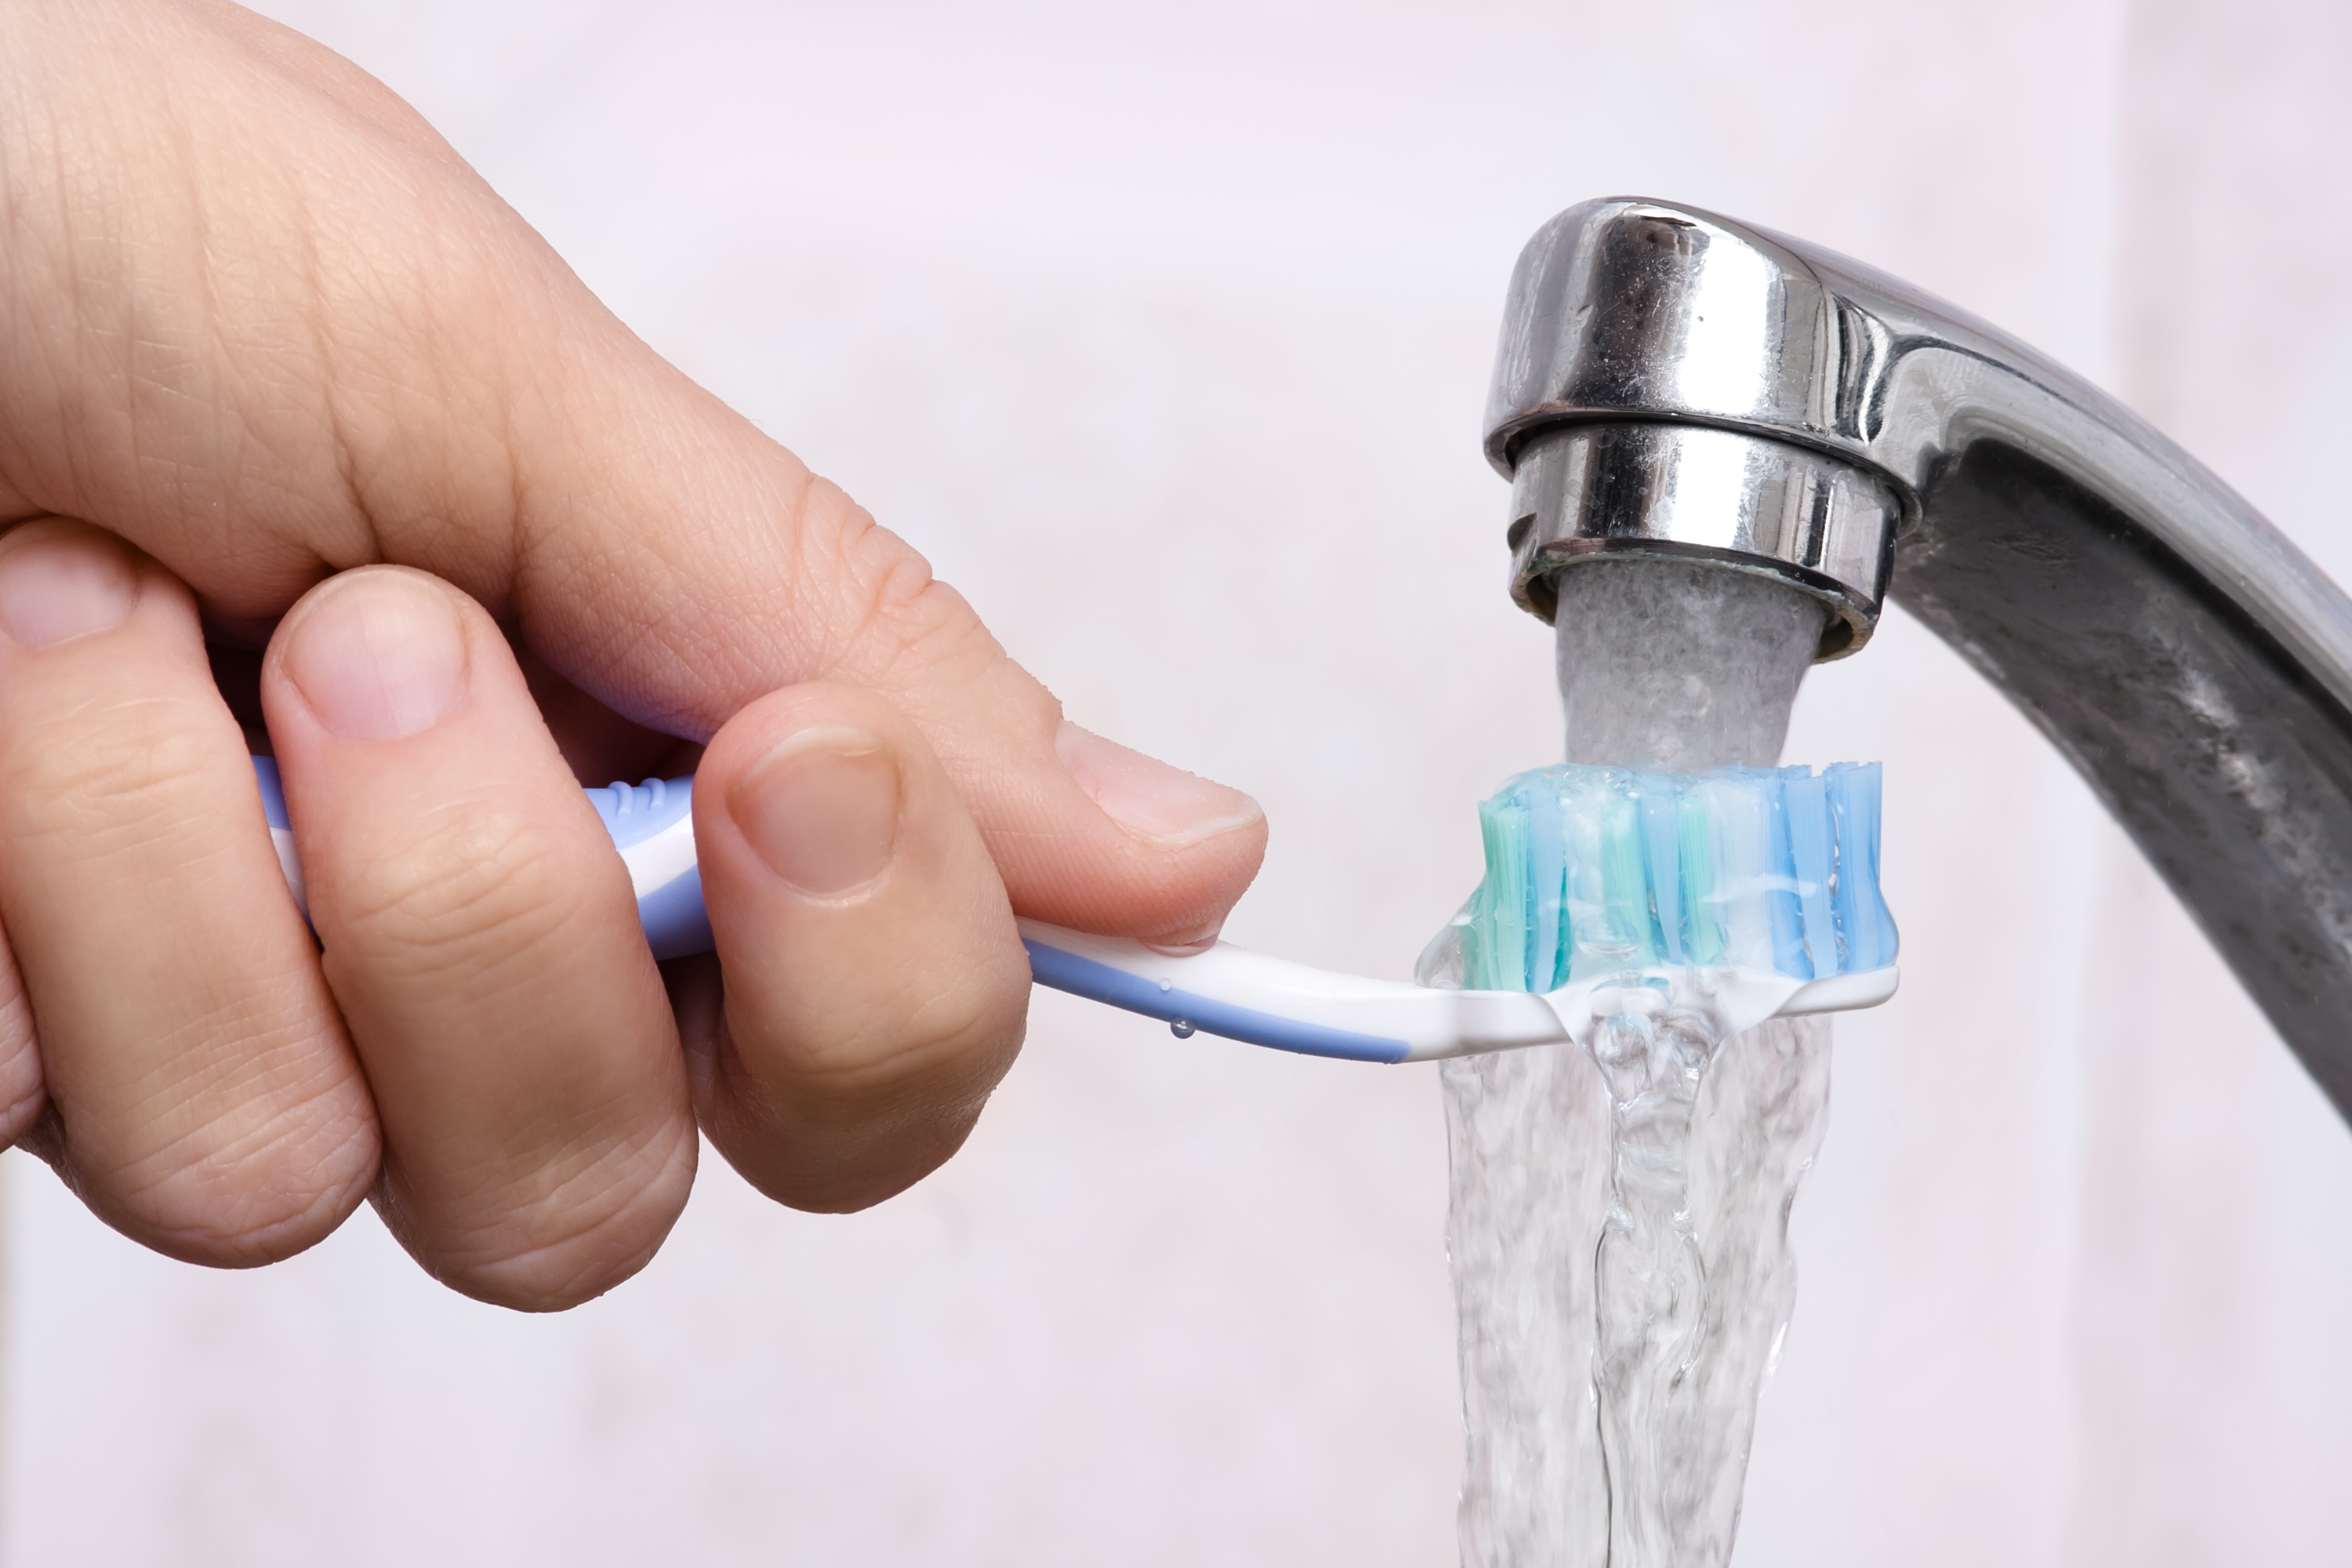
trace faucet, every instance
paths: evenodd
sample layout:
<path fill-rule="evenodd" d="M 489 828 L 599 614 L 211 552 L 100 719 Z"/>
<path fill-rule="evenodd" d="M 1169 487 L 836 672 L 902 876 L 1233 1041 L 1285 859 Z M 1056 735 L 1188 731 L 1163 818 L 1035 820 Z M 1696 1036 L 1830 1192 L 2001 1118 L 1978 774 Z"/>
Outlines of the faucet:
<path fill-rule="evenodd" d="M 1604 556 L 1676 557 L 1783 580 L 1827 605 L 1818 659 L 1845 658 L 1864 647 L 1890 594 L 1991 681 L 2060 749 L 2159 872 L 2339 1110 L 2352 1119 L 2352 601 L 2220 479 L 2116 401 L 2014 338 L 1900 281 L 1825 249 L 1690 206 L 1613 197 L 1569 208 L 1535 234 L 1514 269 L 1484 429 L 1486 455 L 1511 483 L 1511 595 L 1523 608 L 1552 620 L 1559 573 Z"/>

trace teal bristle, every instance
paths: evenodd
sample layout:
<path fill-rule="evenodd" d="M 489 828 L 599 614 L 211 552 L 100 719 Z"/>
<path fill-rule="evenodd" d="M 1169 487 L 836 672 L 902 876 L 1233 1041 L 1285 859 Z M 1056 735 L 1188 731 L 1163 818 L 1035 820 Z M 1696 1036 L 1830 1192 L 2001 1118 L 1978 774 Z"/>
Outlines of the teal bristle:
<path fill-rule="evenodd" d="M 1680 901 L 1686 921 L 1688 962 L 1701 967 L 1720 966 L 1725 961 L 1725 934 L 1708 895 L 1715 882 L 1716 862 L 1714 841 L 1704 801 L 1685 791 L 1678 795 L 1679 849 L 1682 889 Z"/>
<path fill-rule="evenodd" d="M 1610 944 L 1609 955 L 1617 968 L 1646 968 L 1657 961 L 1659 944 L 1655 939 L 1649 877 L 1643 847 L 1638 806 L 1632 798 L 1613 794 L 1603 808 L 1601 829 L 1602 876 Z"/>
<path fill-rule="evenodd" d="M 1761 894 L 1770 870 L 1770 814 L 1759 788 L 1747 778 L 1718 773 L 1694 780 L 1693 789 L 1706 810 L 1715 861 L 1713 881 L 1701 894 L 1701 906 L 1711 913 L 1724 939 L 1724 963 L 1739 968 L 1768 971 L 1776 968 L 1772 908 Z"/>
<path fill-rule="evenodd" d="M 1761 892 L 1770 914 L 1774 961 L 1774 971 L 1806 980 L 1818 977 L 1806 946 L 1802 908 L 1787 797 L 1788 773 L 1810 773 L 1807 769 L 1778 770 L 1759 779 L 1758 788 L 1766 814 L 1767 869 Z M 1835 973 L 1833 967 L 1819 971 L 1820 974 Z"/>
<path fill-rule="evenodd" d="M 1543 990 L 1669 965 L 1769 970 L 1802 981 L 1883 968 L 1895 961 L 1898 938 L 1878 887 L 1880 770 L 1877 764 L 1836 764 L 1817 777 L 1808 770 L 1730 768 L 1688 777 L 1564 763 L 1518 775 L 1479 808 L 1488 870 L 1471 903 L 1465 937 L 1465 984 L 1473 989 Z"/>
<path fill-rule="evenodd" d="M 1516 802 L 1499 795 L 1479 805 L 1483 842 L 1488 871 L 1472 900 L 1470 922 L 1465 933 L 1465 984 L 1473 989 L 1528 990 L 1524 954 L 1528 944 L 1525 872 L 1527 810 Z"/>
<path fill-rule="evenodd" d="M 1562 840 L 1566 854 L 1565 879 L 1569 980 L 1583 981 L 1598 970 L 1611 970 L 1606 955 L 1613 941 L 1609 904 L 1603 816 L 1608 799 L 1608 774 L 1603 769 L 1562 770 L 1555 795 L 1562 813 Z"/>
<path fill-rule="evenodd" d="M 1534 789 L 1528 792 L 1529 871 L 1531 910 L 1530 940 L 1526 970 L 1528 990 L 1549 991 L 1565 981 L 1569 957 L 1561 945 L 1566 858 L 1562 832 L 1562 814 L 1557 807 L 1556 791 Z"/>

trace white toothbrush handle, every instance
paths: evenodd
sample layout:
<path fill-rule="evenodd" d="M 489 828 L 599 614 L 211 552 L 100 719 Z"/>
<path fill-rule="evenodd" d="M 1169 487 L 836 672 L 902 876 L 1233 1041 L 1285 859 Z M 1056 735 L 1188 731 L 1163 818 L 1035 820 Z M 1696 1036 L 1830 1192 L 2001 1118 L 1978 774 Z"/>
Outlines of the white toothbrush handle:
<path fill-rule="evenodd" d="M 1571 1037 L 1553 1006 L 1541 995 L 1520 992 L 1443 990 L 1322 971 L 1221 942 L 1203 951 L 1172 955 L 1131 940 L 1102 937 L 1024 920 L 1018 922 L 1036 983 L 1170 1023 L 1182 1035 L 1198 1031 L 1301 1054 L 1391 1063 L 1562 1042 Z"/>

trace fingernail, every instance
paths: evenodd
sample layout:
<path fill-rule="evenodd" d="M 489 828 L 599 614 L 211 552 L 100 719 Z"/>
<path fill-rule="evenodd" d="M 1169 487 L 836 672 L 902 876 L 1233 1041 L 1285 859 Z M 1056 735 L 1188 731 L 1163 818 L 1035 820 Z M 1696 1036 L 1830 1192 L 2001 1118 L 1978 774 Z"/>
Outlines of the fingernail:
<path fill-rule="evenodd" d="M 846 726 L 819 726 L 800 731 L 781 742 L 737 780 L 728 795 L 729 813 L 765 864 L 782 880 L 812 898 L 835 897 L 870 882 L 885 869 L 894 850 L 902 795 L 898 761 L 888 743 L 868 731 Z"/>
<path fill-rule="evenodd" d="M 1221 932 L 1223 922 L 1220 919 L 1184 929 L 1142 939 L 1145 946 L 1171 956 L 1189 956 L 1203 951 L 1214 945 Z"/>
<path fill-rule="evenodd" d="M 137 599 L 136 571 L 125 552 L 110 540 L 82 527 L 59 527 L 57 532 L 38 524 L 42 531 L 16 542 L 0 554 L 0 618 L 11 637 L 24 648 L 39 649 L 113 627 L 127 618 Z"/>
<path fill-rule="evenodd" d="M 1070 775 L 1107 815 L 1134 837 L 1164 847 L 1182 847 L 1262 821 L 1264 812 L 1251 796 L 1157 761 L 1065 721 L 1057 737 L 1056 751 Z"/>
<path fill-rule="evenodd" d="M 440 589 L 403 573 L 371 571 L 354 575 L 300 608 L 283 657 L 283 668 L 322 725 L 338 735 L 359 740 L 394 740 L 432 726 L 454 706 L 465 685 L 467 663 L 461 626 L 455 610 Z"/>

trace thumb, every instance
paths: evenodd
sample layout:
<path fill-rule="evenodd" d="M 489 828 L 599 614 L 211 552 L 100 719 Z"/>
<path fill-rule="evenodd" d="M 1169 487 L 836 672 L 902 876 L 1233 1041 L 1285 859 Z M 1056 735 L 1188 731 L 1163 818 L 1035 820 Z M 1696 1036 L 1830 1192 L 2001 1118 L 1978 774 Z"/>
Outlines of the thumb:
<path fill-rule="evenodd" d="M 919 723 L 981 829 L 1018 912 L 1087 930 L 1180 941 L 1211 934 L 1260 863 L 1265 825 L 1251 799 L 1078 730 L 911 548 L 638 342 L 440 139 L 389 91 L 331 52 L 236 9 L 79 0 L 0 9 L 0 524 L 49 512 L 83 518 L 132 541 L 188 581 L 215 621 L 268 625 L 324 574 L 377 561 L 416 566 L 457 584 L 512 626 L 557 672 L 632 720 L 698 741 L 766 692 L 822 679 L 871 686 Z"/>
<path fill-rule="evenodd" d="M 1264 814 L 1252 797 L 1145 755 L 1066 721 L 1052 693 L 1007 655 L 959 593 L 932 577 L 921 558 L 827 482 L 813 479 L 790 531 L 790 552 L 807 563 L 795 572 L 767 567 L 698 577 L 708 619 L 688 617 L 693 636 L 639 666 L 644 676 L 700 672 L 681 695 L 729 692 L 720 721 L 773 686 L 814 678 L 844 679 L 882 692 L 919 724 L 976 821 L 1018 913 L 1077 929 L 1180 944 L 1210 939 L 1258 868 L 1267 838 Z M 795 594 L 820 585 L 829 601 L 772 616 L 758 600 L 730 602 L 724 596 L 748 590 Z M 676 602 L 648 595 L 649 573 L 611 584 L 646 616 L 676 616 Z M 827 638 L 814 655 L 781 643 L 764 663 L 748 658 L 782 626 Z M 670 727 L 699 737 L 711 716 L 689 711 Z M 725 561 L 732 544 L 714 540 L 709 559 Z"/>

